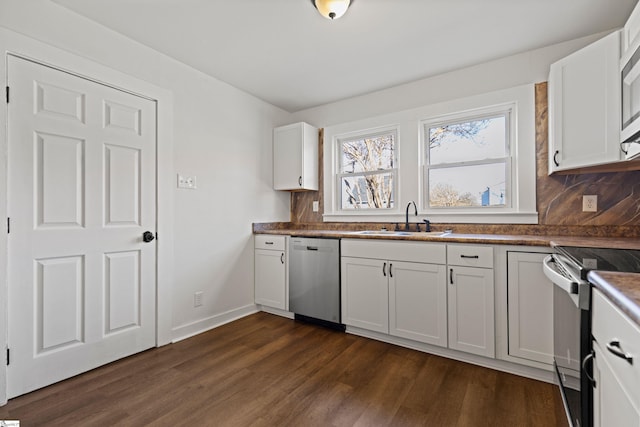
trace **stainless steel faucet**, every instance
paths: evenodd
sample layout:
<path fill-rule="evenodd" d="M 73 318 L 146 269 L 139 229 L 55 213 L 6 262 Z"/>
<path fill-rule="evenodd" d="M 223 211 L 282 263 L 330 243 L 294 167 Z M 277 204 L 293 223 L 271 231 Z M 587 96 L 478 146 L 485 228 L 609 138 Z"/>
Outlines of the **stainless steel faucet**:
<path fill-rule="evenodd" d="M 409 209 L 411 205 L 412 204 L 413 204 L 414 210 L 414 215 L 417 216 L 418 214 L 417 207 L 415 203 L 415 201 L 410 201 L 407 205 L 406 209 L 405 224 L 405 231 L 410 231 L 409 228 Z"/>

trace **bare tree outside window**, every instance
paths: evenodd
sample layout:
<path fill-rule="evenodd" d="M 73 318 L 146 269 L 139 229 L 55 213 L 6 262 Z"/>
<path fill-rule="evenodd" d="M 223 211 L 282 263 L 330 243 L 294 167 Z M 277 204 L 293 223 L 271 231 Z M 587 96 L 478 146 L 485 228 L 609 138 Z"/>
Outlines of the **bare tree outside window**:
<path fill-rule="evenodd" d="M 394 167 L 395 161 L 395 144 L 396 136 L 395 132 L 385 133 L 347 139 L 339 140 L 341 151 L 341 161 L 339 178 L 341 185 L 341 209 L 388 209 L 394 207 L 394 183 L 396 171 Z"/>
<path fill-rule="evenodd" d="M 429 137 L 427 150 L 428 208 L 460 208 L 493 206 L 506 206 L 506 193 L 508 150 L 508 112 L 482 118 L 444 123 L 432 124 L 425 124 L 425 136 Z"/>

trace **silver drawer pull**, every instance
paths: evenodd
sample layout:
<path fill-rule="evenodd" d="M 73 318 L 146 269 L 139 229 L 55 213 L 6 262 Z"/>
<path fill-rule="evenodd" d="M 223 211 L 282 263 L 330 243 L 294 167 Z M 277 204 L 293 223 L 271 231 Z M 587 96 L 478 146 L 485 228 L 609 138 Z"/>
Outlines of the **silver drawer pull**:
<path fill-rule="evenodd" d="M 619 340 L 612 340 L 611 342 L 607 343 L 606 347 L 608 351 L 616 356 L 626 360 L 629 364 L 633 365 L 633 356 L 628 353 L 624 352 L 621 348 Z"/>
<path fill-rule="evenodd" d="M 461 258 L 472 259 L 479 259 L 479 256 L 477 255 L 471 255 L 473 256 L 467 255 L 460 255 Z"/>

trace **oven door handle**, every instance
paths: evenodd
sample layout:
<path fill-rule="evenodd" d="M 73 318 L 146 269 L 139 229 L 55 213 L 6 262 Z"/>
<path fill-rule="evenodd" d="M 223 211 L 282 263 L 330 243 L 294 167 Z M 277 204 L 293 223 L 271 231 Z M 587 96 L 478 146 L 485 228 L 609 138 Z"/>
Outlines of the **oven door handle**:
<path fill-rule="evenodd" d="M 586 366 L 589 361 L 593 360 L 595 356 L 595 352 L 591 352 L 591 353 L 584 357 L 583 361 L 582 362 L 582 371 L 590 382 L 592 383 L 593 387 L 596 387 L 596 382 L 594 378 L 593 377 L 593 364 L 592 362 L 591 369 L 591 373 L 587 370 L 587 366 Z"/>
<path fill-rule="evenodd" d="M 556 262 L 552 255 L 548 255 L 544 258 L 543 265 L 543 272 L 551 282 L 555 285 L 559 287 L 569 294 L 578 294 L 578 283 L 566 277 L 557 271 L 555 267 Z"/>

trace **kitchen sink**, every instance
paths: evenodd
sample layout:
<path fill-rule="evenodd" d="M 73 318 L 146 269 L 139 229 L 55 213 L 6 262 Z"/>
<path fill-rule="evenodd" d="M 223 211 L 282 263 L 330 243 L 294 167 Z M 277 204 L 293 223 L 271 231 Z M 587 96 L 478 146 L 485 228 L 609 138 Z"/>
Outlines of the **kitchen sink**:
<path fill-rule="evenodd" d="M 441 231 L 419 232 L 395 231 L 385 230 L 366 230 L 364 231 L 355 232 L 358 234 L 367 235 L 381 235 L 402 236 L 417 235 L 436 236 L 440 236 L 451 233 L 447 231 L 443 232 Z"/>
<path fill-rule="evenodd" d="M 414 233 L 403 231 L 398 231 L 378 230 L 367 230 L 363 231 L 357 232 L 357 234 L 370 235 L 410 235 Z"/>

